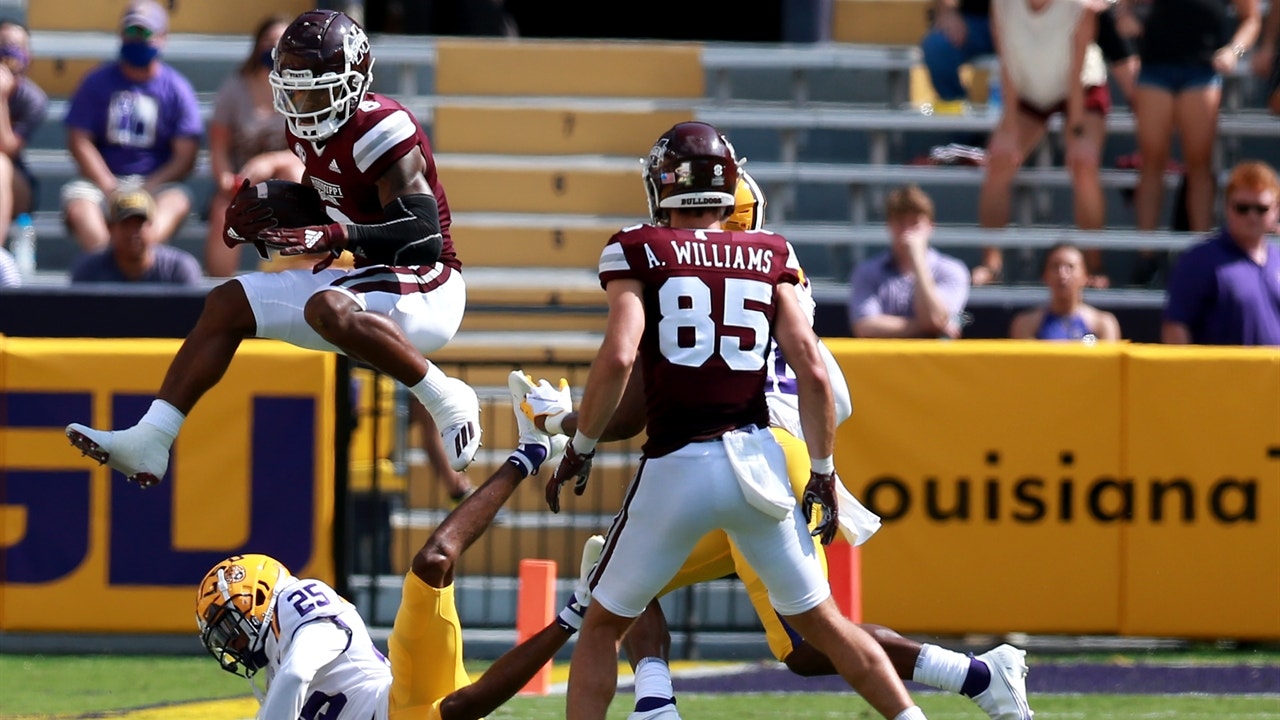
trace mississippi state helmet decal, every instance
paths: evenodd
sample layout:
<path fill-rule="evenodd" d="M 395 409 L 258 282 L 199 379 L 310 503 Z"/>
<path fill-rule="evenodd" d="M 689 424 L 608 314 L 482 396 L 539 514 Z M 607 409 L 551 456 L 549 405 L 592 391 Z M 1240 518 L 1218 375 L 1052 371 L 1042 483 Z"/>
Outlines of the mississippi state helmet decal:
<path fill-rule="evenodd" d="M 273 53 L 274 65 L 269 75 L 276 110 L 286 117 L 290 129 L 297 137 L 314 141 L 322 141 L 333 135 L 355 112 L 371 85 L 373 60 L 368 38 L 362 27 L 344 13 L 330 10 L 312 10 L 299 15 L 286 29 Z"/>
<path fill-rule="evenodd" d="M 684 122 L 675 125 L 657 140 L 644 164 L 644 181 L 651 219 L 657 224 L 666 224 L 670 208 L 734 207 L 739 169 L 733 147 L 715 127 L 701 122 Z"/>

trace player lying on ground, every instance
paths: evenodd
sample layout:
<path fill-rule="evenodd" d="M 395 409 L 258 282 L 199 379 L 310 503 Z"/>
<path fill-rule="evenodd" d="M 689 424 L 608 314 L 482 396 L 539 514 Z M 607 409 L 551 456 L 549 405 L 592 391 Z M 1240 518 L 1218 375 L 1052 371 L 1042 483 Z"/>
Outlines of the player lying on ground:
<path fill-rule="evenodd" d="M 393 720 L 412 718 L 427 720 L 474 720 L 486 716 L 516 694 L 577 630 L 590 597 L 585 578 L 598 557 L 603 538 L 594 535 L 584 546 L 578 587 L 555 621 L 496 660 L 474 683 L 464 670 L 461 626 L 454 603 L 454 570 L 459 557 L 487 529 L 498 511 L 526 476 L 537 472 L 552 450 L 547 436 L 534 430 L 530 421 L 517 411 L 520 446 L 492 476 L 443 520 L 412 560 L 389 641 L 389 660 L 377 650 L 357 609 L 320 579 L 294 577 L 277 561 L 265 555 L 235 555 L 217 564 L 202 580 L 197 591 L 196 616 L 203 644 L 227 671 L 250 678 L 265 668 L 267 680 L 265 694 L 253 685 L 261 703 L 258 719 Z"/>

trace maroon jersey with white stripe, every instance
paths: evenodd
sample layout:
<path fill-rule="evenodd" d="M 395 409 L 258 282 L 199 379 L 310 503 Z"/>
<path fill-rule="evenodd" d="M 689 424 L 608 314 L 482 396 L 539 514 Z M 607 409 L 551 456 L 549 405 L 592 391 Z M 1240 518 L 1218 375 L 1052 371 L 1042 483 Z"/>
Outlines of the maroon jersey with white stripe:
<path fill-rule="evenodd" d="M 639 353 L 645 384 L 648 439 L 642 450 L 647 457 L 661 457 L 691 442 L 712 439 L 729 430 L 751 424 L 768 426 L 769 417 L 764 391 L 775 311 L 774 292 L 779 283 L 799 283 L 799 267 L 789 243 L 781 236 L 765 231 L 684 230 L 641 224 L 624 229 L 612 237 L 602 252 L 598 271 L 602 286 L 619 279 L 636 279 L 644 284 L 645 326 Z"/>
<path fill-rule="evenodd" d="M 420 149 L 426 160 L 426 179 L 436 199 L 443 241 L 440 261 L 456 270 L 461 268 L 450 235 L 451 216 L 444 190 L 437 176 L 436 164 L 426 135 L 412 113 L 394 99 L 374 93 L 368 93 L 356 112 L 334 135 L 319 145 L 298 138 L 286 130 L 289 146 L 304 163 L 306 178 L 317 190 L 333 221 L 360 224 L 371 224 L 384 222 L 383 205 L 379 198 L 375 183 L 393 164 L 415 148 Z M 355 266 L 363 267 L 374 263 L 357 257 Z"/>

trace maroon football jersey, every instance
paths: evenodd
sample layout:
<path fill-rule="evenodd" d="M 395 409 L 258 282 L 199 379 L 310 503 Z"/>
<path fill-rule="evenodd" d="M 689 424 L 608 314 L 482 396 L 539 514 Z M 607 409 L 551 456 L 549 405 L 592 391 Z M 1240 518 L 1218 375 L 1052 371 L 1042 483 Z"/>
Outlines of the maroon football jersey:
<path fill-rule="evenodd" d="M 436 199 L 443 241 L 440 261 L 456 269 L 460 269 L 450 234 L 451 216 L 444 190 L 437 176 L 436 164 L 426 135 L 411 112 L 394 99 L 374 93 L 368 93 L 355 114 L 331 137 L 319 145 L 298 138 L 286 129 L 289 146 L 304 163 L 306 179 L 315 187 L 333 221 L 357 224 L 373 224 L 385 221 L 382 205 L 375 184 L 388 168 L 417 146 L 426 159 L 426 179 Z M 356 267 L 373 264 L 357 256 Z"/>
<path fill-rule="evenodd" d="M 616 279 L 636 279 L 644 284 L 645 326 L 639 353 L 645 384 L 648 439 L 643 448 L 646 457 L 660 457 L 692 442 L 716 438 L 727 431 L 750 424 L 767 427 L 769 416 L 764 391 L 774 315 L 774 292 L 779 283 L 799 283 L 799 266 L 785 238 L 766 231 L 681 230 L 642 224 L 615 233 L 602 252 L 598 273 L 603 286 Z"/>

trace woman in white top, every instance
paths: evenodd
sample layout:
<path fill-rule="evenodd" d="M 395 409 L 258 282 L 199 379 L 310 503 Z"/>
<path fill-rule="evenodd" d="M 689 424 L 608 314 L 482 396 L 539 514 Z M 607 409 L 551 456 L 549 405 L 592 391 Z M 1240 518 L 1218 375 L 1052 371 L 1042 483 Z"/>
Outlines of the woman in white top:
<path fill-rule="evenodd" d="M 245 177 L 253 183 L 272 178 L 300 181 L 304 164 L 286 147 L 285 118 L 274 111 L 272 91 L 267 80 L 272 66 L 272 53 L 291 18 L 272 16 L 261 21 L 254 35 L 254 43 L 248 56 L 234 73 L 225 80 L 217 95 L 209 131 L 210 158 L 215 186 L 210 204 L 205 256 L 205 273 L 212 277 L 227 277 L 235 274 L 240 264 L 240 246 L 228 247 L 222 239 L 225 212 L 232 196 Z"/>
<path fill-rule="evenodd" d="M 1104 59 L 1095 43 L 1096 13 L 1078 0 L 991 0 L 991 28 L 999 59 L 1003 102 L 1002 115 L 988 142 L 986 172 L 980 195 L 979 218 L 982 227 L 1004 227 L 1009 222 L 1011 185 L 1022 163 L 1045 136 L 1049 119 L 1058 112 L 1065 114 L 1066 165 L 1072 177 L 1075 223 L 1079 229 L 1101 229 L 1105 219 L 1104 197 L 1098 173 L 1105 136 L 1105 117 L 1111 105 Z M 983 263 L 973 271 L 974 286 L 999 281 L 1003 260 L 999 247 L 985 247 Z M 1101 273 L 1099 252 L 1087 252 L 1092 286 L 1104 286 L 1109 283 Z"/>

